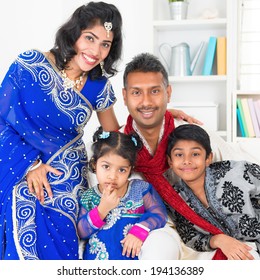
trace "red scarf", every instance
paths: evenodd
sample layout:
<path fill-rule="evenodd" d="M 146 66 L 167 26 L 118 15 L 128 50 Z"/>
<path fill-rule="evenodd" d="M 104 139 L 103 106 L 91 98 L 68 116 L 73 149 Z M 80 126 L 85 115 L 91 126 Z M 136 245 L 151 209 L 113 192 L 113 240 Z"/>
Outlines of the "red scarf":
<path fill-rule="evenodd" d="M 152 184 L 165 202 L 192 223 L 213 234 L 219 234 L 223 232 L 205 220 L 191 209 L 181 197 L 169 183 L 163 175 L 166 170 L 170 168 L 167 161 L 166 152 L 168 141 L 168 137 L 174 128 L 174 120 L 172 114 L 166 110 L 165 121 L 164 134 L 157 148 L 155 155 L 152 157 L 144 145 L 138 155 L 135 170 L 142 173 L 148 182 Z M 127 121 L 124 131 L 127 135 L 128 134 L 134 131 L 132 125 L 133 119 L 129 114 Z M 214 255 L 213 259 L 226 259 L 226 257 L 219 248 Z"/>

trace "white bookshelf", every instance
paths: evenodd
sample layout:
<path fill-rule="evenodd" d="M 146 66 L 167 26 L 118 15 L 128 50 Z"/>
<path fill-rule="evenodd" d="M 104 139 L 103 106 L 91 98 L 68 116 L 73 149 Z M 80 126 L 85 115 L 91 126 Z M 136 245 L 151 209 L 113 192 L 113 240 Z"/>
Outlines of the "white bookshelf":
<path fill-rule="evenodd" d="M 236 61 L 237 49 L 237 0 L 191 0 L 188 9 L 188 15 L 186 20 L 170 20 L 169 5 L 167 0 L 153 0 L 154 8 L 153 35 L 153 53 L 158 56 L 168 70 L 168 67 L 162 58 L 159 50 L 161 43 L 167 43 L 173 46 L 185 41 L 190 47 L 191 60 L 193 59 L 201 41 L 205 42 L 203 50 L 192 75 L 183 77 L 171 76 L 169 77 L 173 90 L 171 102 L 183 103 L 187 102 L 189 104 L 193 102 L 205 106 L 206 103 L 215 103 L 218 107 L 218 134 L 228 141 L 232 141 L 232 94 L 235 84 L 235 70 L 234 61 Z M 203 66 L 207 43 L 210 36 L 226 36 L 227 40 L 227 73 L 224 77 L 216 75 L 216 68 L 213 69 L 213 75 L 207 76 L 201 75 Z M 202 19 L 201 16 L 205 10 L 218 11 L 218 17 L 211 19 Z"/>

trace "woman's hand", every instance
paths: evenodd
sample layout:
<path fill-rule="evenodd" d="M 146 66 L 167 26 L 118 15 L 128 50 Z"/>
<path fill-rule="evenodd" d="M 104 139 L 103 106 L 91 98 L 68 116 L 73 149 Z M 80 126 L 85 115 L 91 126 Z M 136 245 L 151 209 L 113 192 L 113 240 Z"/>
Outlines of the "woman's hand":
<path fill-rule="evenodd" d="M 45 164 L 42 163 L 40 166 L 33 170 L 28 172 L 26 176 L 26 178 L 28 186 L 30 192 L 35 194 L 37 198 L 40 202 L 42 205 L 44 202 L 44 188 L 45 188 L 47 192 L 49 197 L 52 198 L 53 196 L 51 188 L 46 175 L 48 172 L 52 172 L 56 175 L 62 175 L 62 172 L 54 168 L 49 165 Z"/>
<path fill-rule="evenodd" d="M 121 241 L 122 246 L 123 244 L 123 249 L 122 253 L 123 257 L 125 255 L 128 257 L 132 256 L 130 257 L 135 258 L 133 257 L 138 256 L 141 250 L 141 249 L 143 242 L 138 238 L 132 234 L 128 233 L 130 234 L 125 235 L 127 236 L 122 240 Z"/>
<path fill-rule="evenodd" d="M 224 234 L 217 234 L 219 235 L 214 235 L 210 240 L 210 246 L 213 248 L 220 248 L 222 251 L 226 256 L 228 260 L 253 260 L 254 258 L 250 253 L 249 251 L 253 249 L 252 248 L 246 244 L 234 238 Z"/>
<path fill-rule="evenodd" d="M 196 124 L 200 125 L 204 124 L 200 121 L 191 116 L 188 115 L 181 110 L 173 109 L 168 109 L 168 111 L 172 114 L 174 118 L 179 119 L 186 121 L 191 124 Z"/>

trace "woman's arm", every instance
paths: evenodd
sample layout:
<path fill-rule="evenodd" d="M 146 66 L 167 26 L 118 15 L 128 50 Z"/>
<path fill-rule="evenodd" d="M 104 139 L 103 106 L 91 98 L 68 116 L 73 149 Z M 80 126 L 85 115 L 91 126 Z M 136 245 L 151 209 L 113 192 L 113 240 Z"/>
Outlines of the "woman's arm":
<path fill-rule="evenodd" d="M 106 110 L 101 112 L 97 112 L 97 116 L 101 126 L 102 126 L 105 131 L 115 131 L 119 130 L 119 124 L 115 115 L 115 113 L 113 107 L 113 105 Z"/>

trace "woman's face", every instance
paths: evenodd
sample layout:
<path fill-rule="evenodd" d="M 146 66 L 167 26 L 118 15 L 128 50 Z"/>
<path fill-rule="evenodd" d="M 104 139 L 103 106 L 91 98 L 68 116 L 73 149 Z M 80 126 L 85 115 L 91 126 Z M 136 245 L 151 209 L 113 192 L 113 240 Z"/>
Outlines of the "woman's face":
<path fill-rule="evenodd" d="M 96 25 L 91 28 L 83 30 L 80 36 L 76 42 L 74 47 L 77 54 L 73 58 L 71 61 L 72 67 L 81 71 L 86 72 L 90 71 L 92 69 L 107 57 L 111 48 L 112 43 L 114 35 L 112 31 L 107 32 L 103 25 Z"/>

